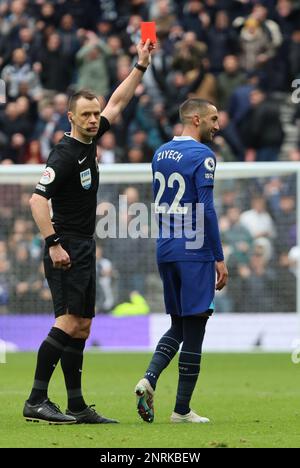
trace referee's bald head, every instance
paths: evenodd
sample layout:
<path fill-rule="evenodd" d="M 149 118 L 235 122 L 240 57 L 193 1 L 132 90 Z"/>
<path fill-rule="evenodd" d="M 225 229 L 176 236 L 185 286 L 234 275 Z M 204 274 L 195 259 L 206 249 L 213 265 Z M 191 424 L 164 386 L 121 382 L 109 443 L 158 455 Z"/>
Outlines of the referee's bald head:
<path fill-rule="evenodd" d="M 70 96 L 68 104 L 68 111 L 70 112 L 74 112 L 75 110 L 77 101 L 81 98 L 84 98 L 91 101 L 95 99 L 100 103 L 98 96 L 88 89 L 81 89 Z"/>

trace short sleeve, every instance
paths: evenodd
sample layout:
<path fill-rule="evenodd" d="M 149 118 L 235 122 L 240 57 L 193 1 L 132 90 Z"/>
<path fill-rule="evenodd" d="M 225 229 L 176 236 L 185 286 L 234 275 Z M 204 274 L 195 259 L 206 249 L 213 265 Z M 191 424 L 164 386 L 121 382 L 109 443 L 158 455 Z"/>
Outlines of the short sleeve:
<path fill-rule="evenodd" d="M 99 139 L 104 133 L 110 129 L 110 124 L 106 117 L 102 116 L 101 116 L 99 129 L 97 134 L 96 139 Z"/>
<path fill-rule="evenodd" d="M 34 193 L 42 196 L 48 199 L 52 198 L 69 178 L 73 168 L 73 163 L 72 159 L 66 155 L 60 154 L 54 150 L 50 155 L 47 162 L 46 166 L 43 172 L 40 180 L 36 186 Z"/>
<path fill-rule="evenodd" d="M 216 164 L 216 160 L 213 154 L 213 152 L 211 155 L 207 155 L 207 157 L 202 157 L 201 160 L 196 168 L 195 173 L 195 183 L 197 188 L 208 186 L 214 186 L 214 179 Z"/>

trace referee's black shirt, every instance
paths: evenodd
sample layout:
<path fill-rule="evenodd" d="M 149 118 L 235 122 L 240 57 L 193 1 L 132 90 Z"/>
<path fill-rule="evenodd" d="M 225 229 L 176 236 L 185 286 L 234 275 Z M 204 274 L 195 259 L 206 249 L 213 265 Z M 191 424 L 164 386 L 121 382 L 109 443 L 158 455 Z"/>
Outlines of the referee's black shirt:
<path fill-rule="evenodd" d="M 103 135 L 111 126 L 105 117 L 101 117 L 99 130 L 97 135 L 90 144 L 83 143 L 65 134 L 61 141 L 53 148 L 49 155 L 45 170 L 40 180 L 35 189 L 35 193 L 51 200 L 53 213 L 52 222 L 57 233 L 68 236 L 77 237 L 92 238 L 94 233 L 95 227 L 97 199 L 97 192 L 99 184 L 99 174 L 96 150 L 96 145 L 97 139 Z"/>

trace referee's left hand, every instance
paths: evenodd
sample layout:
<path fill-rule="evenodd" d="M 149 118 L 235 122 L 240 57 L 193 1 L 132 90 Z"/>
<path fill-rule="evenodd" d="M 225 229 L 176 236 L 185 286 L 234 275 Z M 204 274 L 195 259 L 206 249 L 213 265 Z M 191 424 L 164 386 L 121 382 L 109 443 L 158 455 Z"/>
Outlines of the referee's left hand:
<path fill-rule="evenodd" d="M 137 44 L 138 62 L 141 65 L 146 67 L 149 65 L 151 58 L 151 52 L 155 47 L 156 46 L 152 43 L 151 42 L 149 38 L 145 43 L 141 41 Z"/>
<path fill-rule="evenodd" d="M 226 286 L 228 278 L 228 271 L 224 261 L 220 261 L 222 262 L 216 262 L 217 281 L 215 289 L 217 290 L 221 290 L 222 289 Z"/>
<path fill-rule="evenodd" d="M 68 270 L 71 266 L 71 262 L 70 258 L 68 254 L 62 247 L 59 243 L 58 245 L 50 247 L 49 250 L 49 254 L 51 259 L 53 263 L 53 267 L 59 269 Z"/>

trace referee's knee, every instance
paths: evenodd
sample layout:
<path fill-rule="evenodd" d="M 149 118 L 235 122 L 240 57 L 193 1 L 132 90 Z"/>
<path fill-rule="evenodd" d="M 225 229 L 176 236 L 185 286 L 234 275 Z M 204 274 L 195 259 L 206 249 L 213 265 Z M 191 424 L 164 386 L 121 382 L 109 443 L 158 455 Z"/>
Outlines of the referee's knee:
<path fill-rule="evenodd" d="M 84 339 L 86 340 L 89 337 L 90 333 L 90 328 L 86 329 L 82 329 L 77 332 L 75 338 L 79 338 Z"/>
<path fill-rule="evenodd" d="M 91 320 L 89 319 L 87 319 L 81 318 L 78 324 L 78 329 L 76 335 L 77 338 L 86 339 L 89 337 L 90 333 L 91 324 Z"/>
<path fill-rule="evenodd" d="M 89 337 L 91 324 L 91 319 L 87 319 L 70 314 L 66 314 L 57 318 L 55 324 L 56 327 L 60 328 L 74 338 L 79 338 L 86 339 Z"/>

